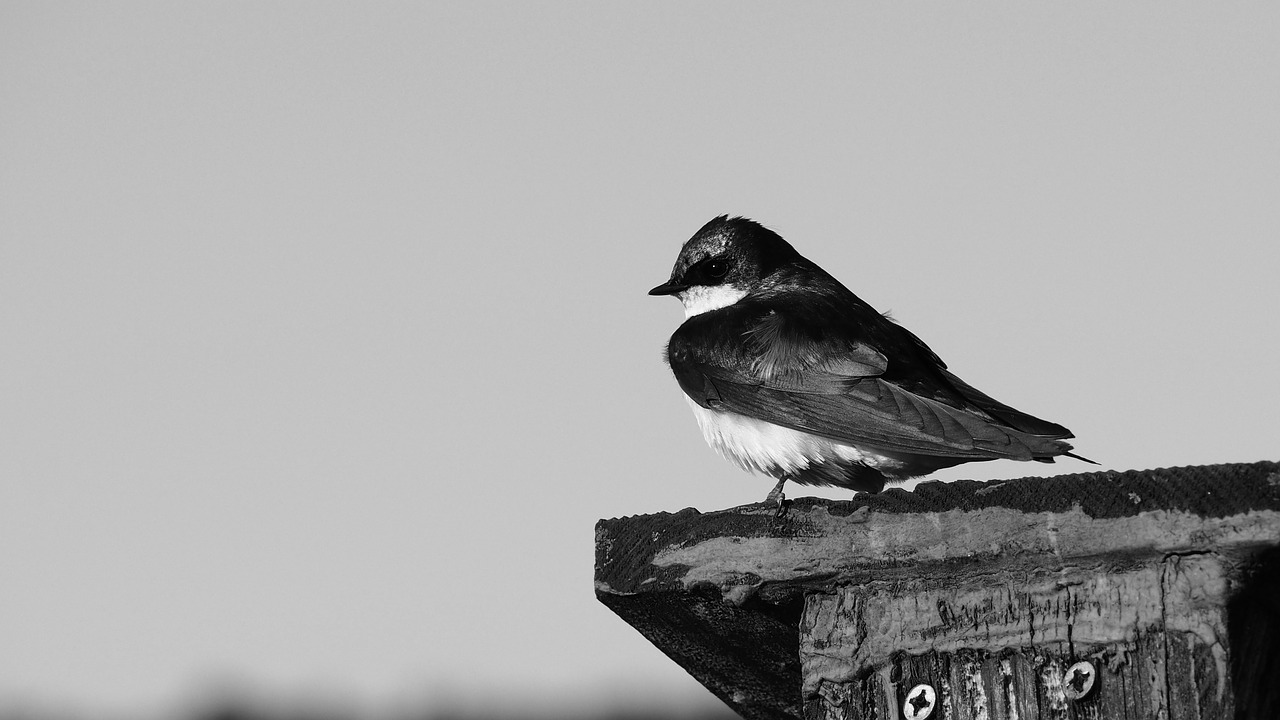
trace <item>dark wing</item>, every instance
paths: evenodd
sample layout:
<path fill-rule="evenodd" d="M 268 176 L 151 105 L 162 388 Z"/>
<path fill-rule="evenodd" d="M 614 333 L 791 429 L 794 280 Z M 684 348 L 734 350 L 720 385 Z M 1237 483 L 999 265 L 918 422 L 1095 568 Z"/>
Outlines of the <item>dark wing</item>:
<path fill-rule="evenodd" d="M 1025 460 L 1053 457 L 1071 448 L 1060 440 L 1071 435 L 1063 428 L 1008 408 L 957 379 L 922 342 L 849 294 L 857 306 L 844 302 L 821 313 L 798 313 L 777 302 L 747 301 L 687 320 L 672 338 L 667 356 L 679 383 L 689 397 L 702 406 L 744 415 L 848 444 L 887 452 L 974 459 L 1008 458 Z M 801 318 L 821 317 L 819 324 Z"/>
<path fill-rule="evenodd" d="M 1040 419 L 1012 408 L 997 401 L 978 390 L 948 371 L 943 370 L 944 376 L 968 401 L 986 413 L 1013 428 L 1034 435 L 1063 439 L 1074 437 L 1066 427 Z"/>

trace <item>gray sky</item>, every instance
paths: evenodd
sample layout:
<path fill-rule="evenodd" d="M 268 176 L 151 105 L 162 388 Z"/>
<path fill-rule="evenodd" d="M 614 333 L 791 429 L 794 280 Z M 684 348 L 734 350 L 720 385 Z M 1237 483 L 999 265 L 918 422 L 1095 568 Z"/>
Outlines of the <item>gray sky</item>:
<path fill-rule="evenodd" d="M 0 335 L 0 710 L 27 707 L 144 713 L 229 687 L 276 698 L 321 697 L 362 707 L 587 699 L 608 693 L 687 704 L 717 702 L 592 597 L 594 520 L 692 506 L 708 510 L 761 500 L 773 482 L 742 473 L 706 448 L 659 351 L 683 317 L 678 302 L 644 294 L 667 276 L 680 244 L 715 214 L 757 218 L 929 343 L 960 376 L 1006 403 L 1072 428 L 1079 451 L 1113 470 L 1277 458 L 1280 192 L 1280 12 L 1275 4 L 1089 3 L 1021 5 L 646 3 L 28 3 L 0 2 Z M 937 477 L 981 479 L 1089 470 L 1070 459 L 1053 466 L 1007 463 L 961 466 Z"/>

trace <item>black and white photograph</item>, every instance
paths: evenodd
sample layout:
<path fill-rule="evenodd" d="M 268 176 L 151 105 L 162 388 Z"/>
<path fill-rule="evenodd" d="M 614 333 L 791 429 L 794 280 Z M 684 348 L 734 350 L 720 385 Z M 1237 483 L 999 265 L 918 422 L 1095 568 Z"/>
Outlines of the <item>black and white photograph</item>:
<path fill-rule="evenodd" d="M 1280 6 L 1266 3 L 957 3 L 226 0 L 0 0 L 0 720 L 1274 720 L 1280 717 L 1280 91 Z"/>

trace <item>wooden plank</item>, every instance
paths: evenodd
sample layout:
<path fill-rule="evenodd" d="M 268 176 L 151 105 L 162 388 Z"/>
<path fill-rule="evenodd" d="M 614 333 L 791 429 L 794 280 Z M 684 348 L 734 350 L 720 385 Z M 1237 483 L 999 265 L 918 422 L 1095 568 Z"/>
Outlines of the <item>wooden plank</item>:
<path fill-rule="evenodd" d="M 1004 705 L 1008 710 L 1009 720 L 1027 720 L 1038 717 L 1039 701 L 1036 682 L 1036 668 L 1030 653 L 1008 650 L 1001 661 L 1004 696 Z"/>
<path fill-rule="evenodd" d="M 603 521 L 597 526 L 596 596 L 747 718 L 898 719 L 907 692 L 923 677 L 936 688 L 942 717 L 1002 720 L 1041 718 L 1227 718 L 1242 696 L 1243 718 L 1272 719 L 1280 705 L 1275 674 L 1280 663 L 1280 511 L 1280 463 L 1256 463 L 1122 473 L 1103 473 L 987 483 L 922 484 L 914 493 L 892 492 L 841 502 L 800 498 L 781 519 L 771 506 L 757 505 L 704 514 L 694 511 Z M 1078 659 L 1089 659 L 1096 669 L 1097 688 L 1084 700 L 1068 700 L 1062 691 L 1062 672 Z"/>
<path fill-rule="evenodd" d="M 801 716 L 800 677 L 796 646 L 797 613 L 762 613 L 744 609 L 722 602 L 718 594 L 664 594 L 650 597 L 622 596 L 607 598 L 607 604 L 617 614 L 642 631 L 646 637 L 744 718 L 751 720 L 790 720 Z M 715 652 L 706 652 L 707 647 L 715 648 Z"/>
<path fill-rule="evenodd" d="M 1233 579 L 1231 595 L 1227 608 L 1231 683 L 1239 717 L 1260 720 L 1280 717 L 1280 632 L 1280 547 L 1263 553 L 1254 563 L 1247 564 Z"/>
<path fill-rule="evenodd" d="M 1203 720 L 1233 717 L 1225 651 L 1225 569 L 1215 555 L 1170 558 L 1148 565 L 1105 574 L 1088 565 L 1053 573 L 998 582 L 999 574 L 958 577 L 944 587 L 935 582 L 852 585 L 807 598 L 801 621 L 800 653 L 805 690 L 821 682 L 825 696 L 842 698 L 841 707 L 900 708 L 910 687 L 926 682 L 936 689 L 946 717 L 956 719 L 1169 718 Z M 1084 657 L 1094 664 L 1095 687 L 1088 697 L 1073 701 L 1064 694 L 1064 675 L 1073 662 Z M 893 668 L 892 703 L 879 700 L 886 690 L 863 680 L 885 665 Z M 842 717 L 833 708 L 823 718 Z M 849 696 L 864 693 L 862 702 Z"/>
<path fill-rule="evenodd" d="M 1194 720 L 1233 717 L 1234 707 L 1228 683 L 1226 612 L 1228 584 L 1221 560 L 1212 553 L 1172 557 L 1163 563 L 1162 584 L 1165 610 L 1167 674 L 1170 717 Z"/>
<path fill-rule="evenodd" d="M 807 693 L 820 680 L 847 681 L 885 663 L 895 655 L 980 649 L 995 653 L 1006 648 L 1033 648 L 1060 657 L 1083 655 L 1103 646 L 1121 652 L 1134 647 L 1140 634 L 1163 623 L 1161 574 L 1158 567 L 1140 567 L 1111 572 L 1091 564 L 1060 571 L 1006 576 L 1000 573 L 955 576 L 948 582 L 927 579 L 914 583 L 875 583 L 837 588 L 833 593 L 810 596 L 805 602 L 799 649 Z"/>

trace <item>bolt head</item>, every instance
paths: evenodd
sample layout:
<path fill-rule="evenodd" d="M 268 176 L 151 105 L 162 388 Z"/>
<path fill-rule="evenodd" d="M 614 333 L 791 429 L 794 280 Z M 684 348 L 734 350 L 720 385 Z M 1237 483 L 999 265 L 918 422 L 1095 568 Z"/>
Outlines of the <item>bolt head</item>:
<path fill-rule="evenodd" d="M 1094 665 L 1087 661 L 1081 661 L 1072 665 L 1065 671 L 1062 682 L 1064 695 L 1073 702 L 1084 699 L 1092 692 L 1097 682 L 1097 674 Z"/>
<path fill-rule="evenodd" d="M 907 693 L 902 708 L 903 720 L 925 720 L 932 716 L 937 705 L 936 691 L 931 685 L 922 683 L 915 686 Z"/>

